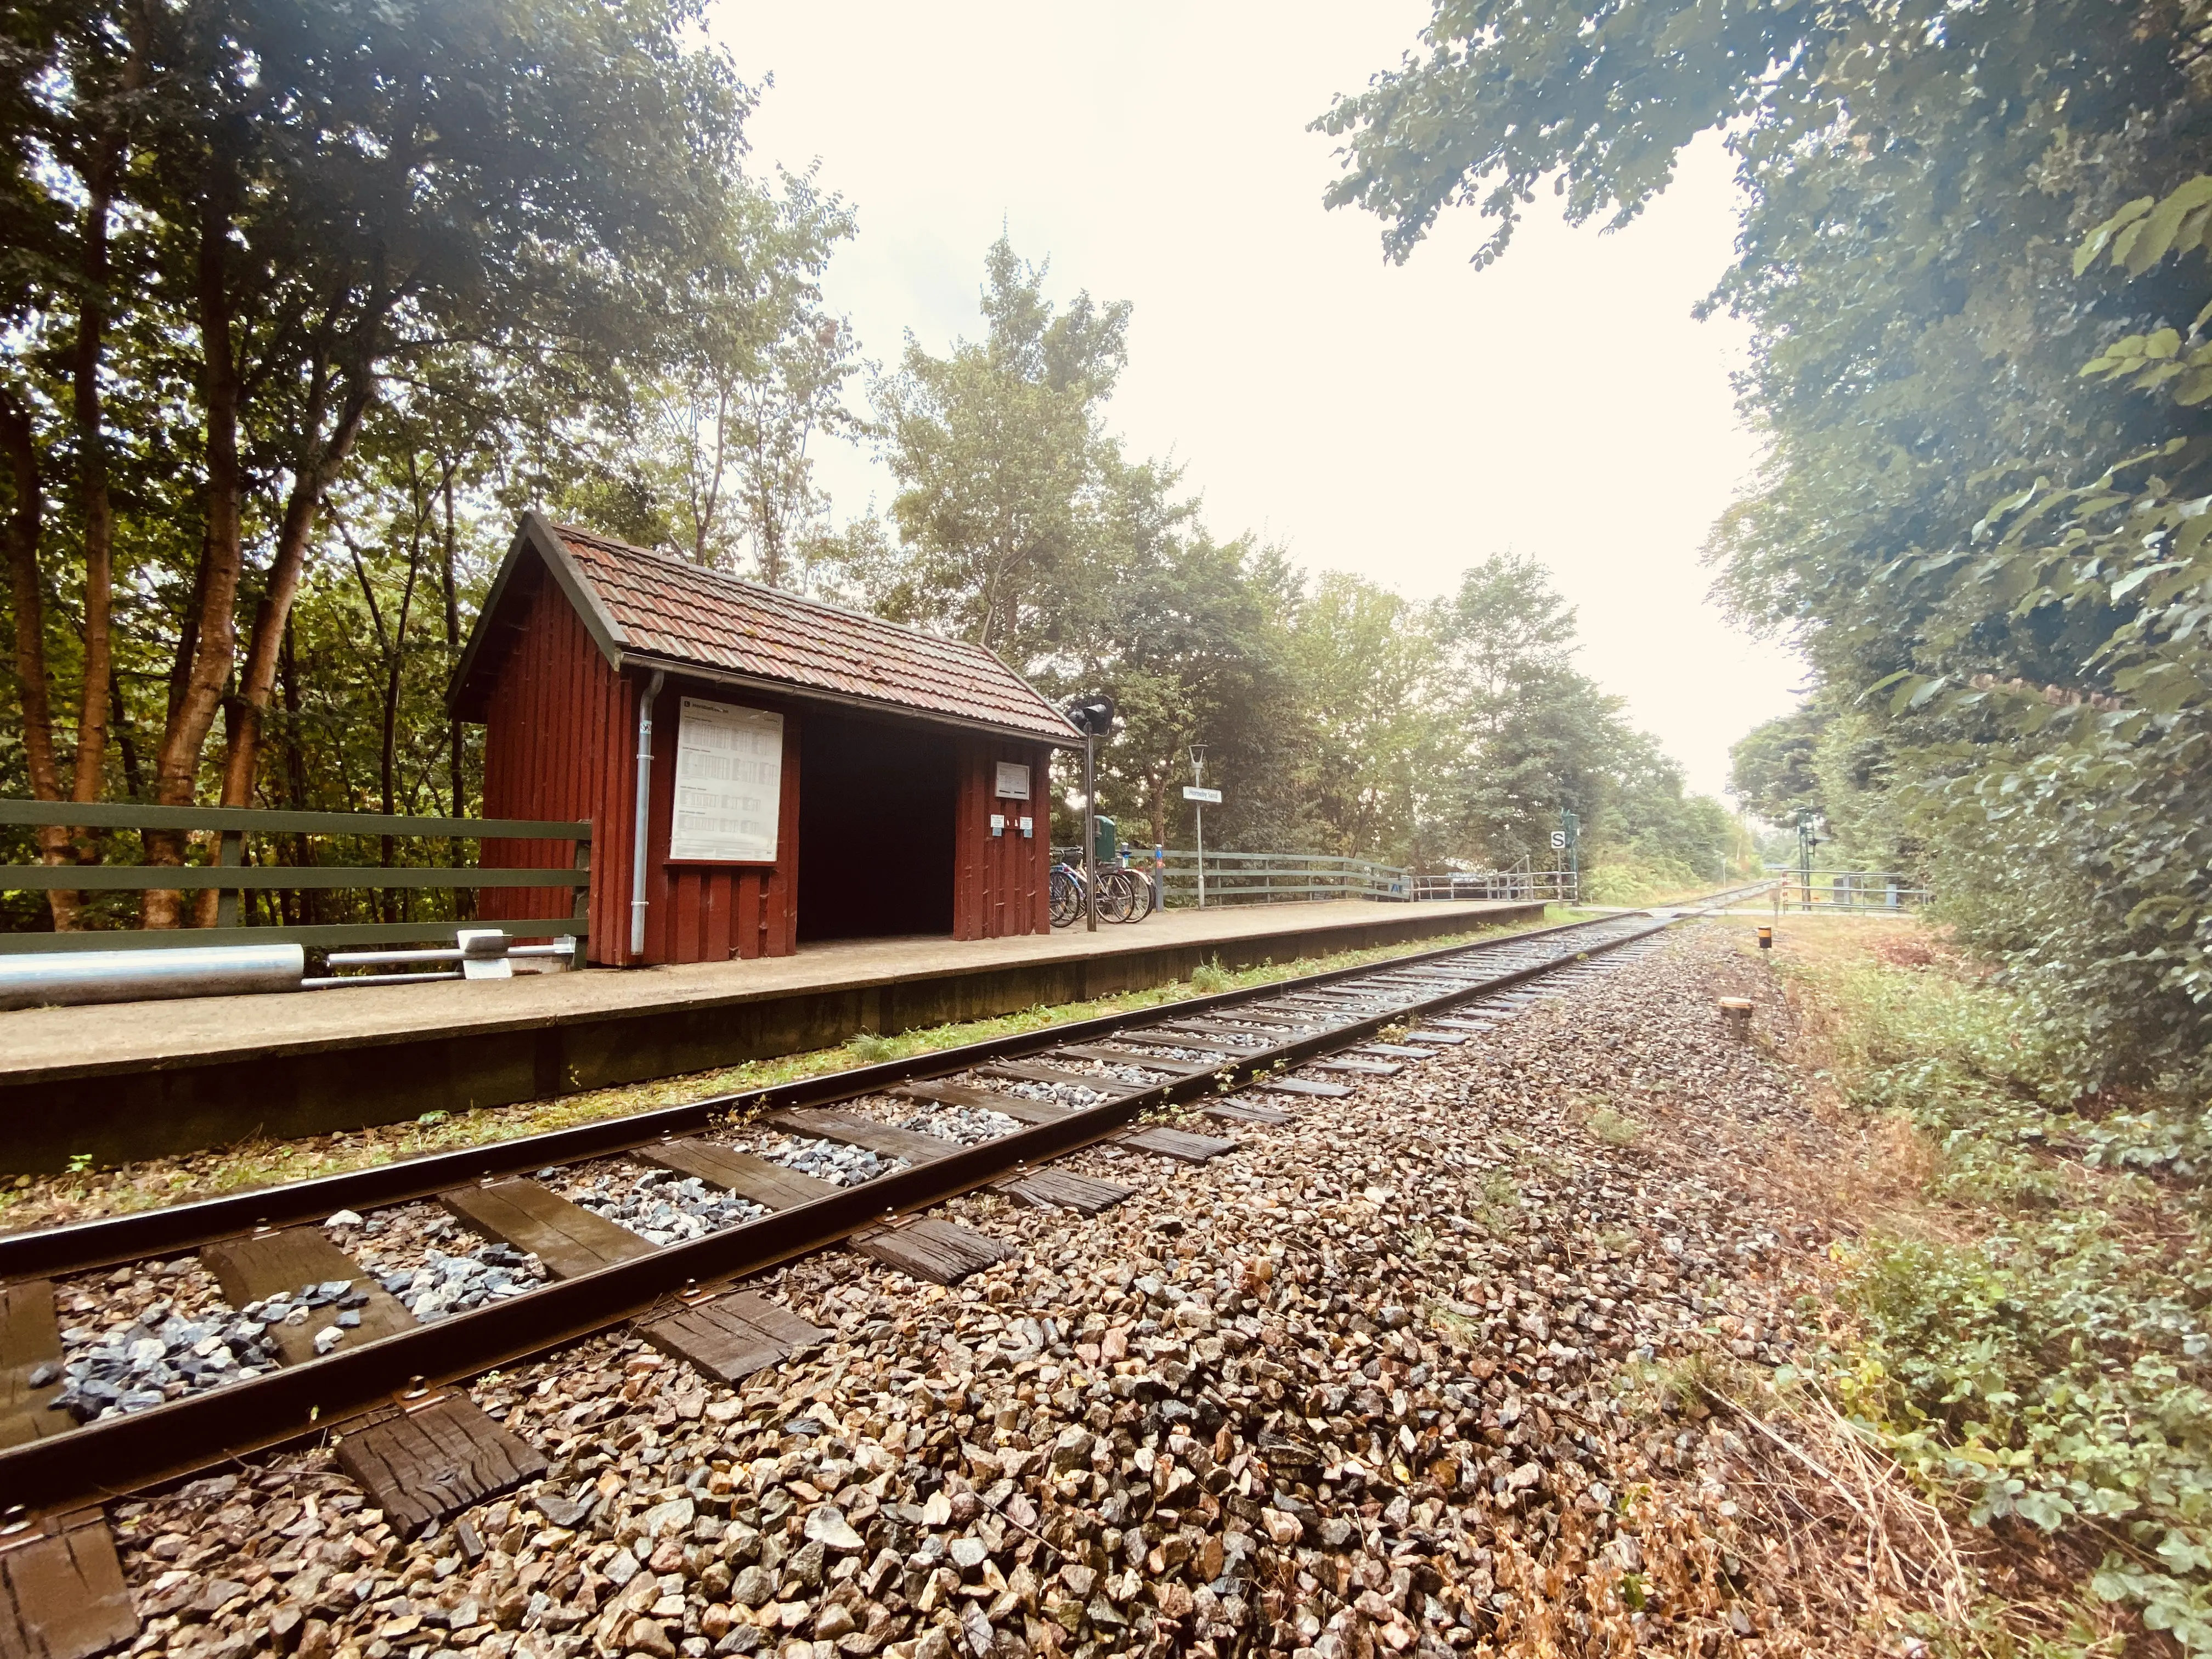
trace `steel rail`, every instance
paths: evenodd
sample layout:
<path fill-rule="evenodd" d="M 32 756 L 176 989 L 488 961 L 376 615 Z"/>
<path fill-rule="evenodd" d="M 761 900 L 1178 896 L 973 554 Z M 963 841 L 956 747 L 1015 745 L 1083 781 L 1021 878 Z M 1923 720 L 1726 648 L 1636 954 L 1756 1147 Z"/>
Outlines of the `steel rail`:
<path fill-rule="evenodd" d="M 0 1451 L 0 1487 L 15 1501 L 41 1506 L 98 1499 L 185 1474 L 216 1461 L 283 1443 L 380 1403 L 420 1378 L 441 1382 L 519 1360 L 650 1311 L 688 1286 L 723 1285 L 837 1243 L 898 1214 L 927 1207 L 1108 1137 L 1142 1115 L 1358 1041 L 1385 1027 L 1525 981 L 1662 932 L 1671 920 L 1622 930 L 1622 918 L 1607 918 L 1616 932 L 1589 941 L 1590 951 L 1565 952 L 1425 998 L 1412 999 L 1224 1063 L 1216 1071 L 1176 1078 L 823 1197 L 714 1234 L 287 1369 Z"/>
<path fill-rule="evenodd" d="M 741 1091 L 592 1123 L 216 1198 L 51 1228 L 0 1234 L 0 1282 L 61 1275 L 177 1253 L 253 1230 L 320 1220 L 341 1210 L 363 1210 L 422 1198 L 480 1180 L 614 1155 L 737 1115 L 830 1103 L 902 1083 L 942 1076 L 1170 1019 L 1183 1019 L 1257 1000 L 1475 951 L 1489 951 L 1618 923 L 1620 915 L 1522 931 L 1253 987 L 1184 999 L 1159 1007 L 1109 1014 L 781 1084 Z"/>
<path fill-rule="evenodd" d="M 1694 912 L 1684 910 L 1631 928 L 1622 915 L 1482 941 L 1178 1005 L 1146 1024 L 1176 1018 L 1198 1004 L 1218 1007 L 1353 977 L 1385 977 L 1415 964 L 1602 927 L 1616 930 L 1574 950 L 1347 1018 L 1200 1073 L 1176 1078 L 946 1154 L 792 1208 L 472 1310 L 228 1386 L 0 1449 L 0 1491 L 13 1503 L 44 1509 L 98 1502 L 322 1431 L 425 1382 L 440 1385 L 542 1353 L 622 1322 L 689 1304 L 781 1263 L 818 1251 L 901 1214 L 927 1208 L 1108 1138 L 1146 1112 L 1243 1085 L 1269 1072 L 1358 1042 L 1393 1024 L 1431 1015 L 1655 936 Z M 884 1067 L 836 1074 L 850 1096 L 878 1085 L 852 1086 Z M 1045 1048 L 1066 1042 L 1073 1027 L 1054 1028 Z"/>

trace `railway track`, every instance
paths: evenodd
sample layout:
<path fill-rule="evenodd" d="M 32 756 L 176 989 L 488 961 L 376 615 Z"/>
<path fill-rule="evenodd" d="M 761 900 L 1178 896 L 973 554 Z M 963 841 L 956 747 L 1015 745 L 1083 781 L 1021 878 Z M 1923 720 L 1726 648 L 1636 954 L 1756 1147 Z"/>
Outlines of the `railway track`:
<path fill-rule="evenodd" d="M 949 1283 L 1010 1253 L 1004 1245 L 925 1214 L 942 1200 L 988 1186 L 1028 1202 L 1096 1210 L 1127 1190 L 1051 1166 L 1057 1158 L 1110 1139 L 1139 1152 L 1198 1162 L 1234 1149 L 1237 1139 L 1146 1120 L 1185 1104 L 1234 1132 L 1263 1133 L 1298 1108 L 1470 1040 L 1557 982 L 1595 971 L 1696 910 L 1569 924 L 1042 1030 L 623 1119 L 203 1203 L 0 1237 L 0 1492 L 27 1514 L 0 1530 L 0 1555 L 29 1540 L 97 1565 L 96 1503 L 247 1453 L 342 1425 L 341 1460 L 398 1525 L 422 1526 L 543 1472 L 544 1460 L 448 1384 L 627 1322 L 667 1353 L 730 1382 L 824 1335 L 741 1285 L 747 1277 L 843 1243 L 916 1275 Z M 53 1403 L 70 1381 L 54 1310 L 56 1281 L 197 1249 L 234 1310 L 283 1310 L 264 1332 L 262 1374 L 82 1422 Z M 494 1245 L 535 1256 L 549 1282 L 465 1312 L 419 1323 L 378 1275 L 340 1250 L 320 1223 L 428 1199 Z M 669 1173 L 760 1213 L 696 1237 L 658 1244 L 554 1190 L 563 1170 L 612 1158 Z M 733 1127 L 860 1148 L 890 1164 L 873 1178 L 841 1186 L 729 1145 Z M 885 1109 L 1013 1127 L 969 1145 L 888 1121 Z M 43 1644 L 58 1659 L 106 1645 L 96 1632 Z M 80 1583 L 75 1619 L 100 1597 Z"/>

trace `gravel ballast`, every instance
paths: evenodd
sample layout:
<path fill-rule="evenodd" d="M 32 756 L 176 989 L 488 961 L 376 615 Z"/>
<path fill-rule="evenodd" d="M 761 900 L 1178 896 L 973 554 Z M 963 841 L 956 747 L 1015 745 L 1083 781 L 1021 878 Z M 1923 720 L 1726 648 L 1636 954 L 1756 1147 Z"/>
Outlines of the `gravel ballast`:
<path fill-rule="evenodd" d="M 552 1460 L 547 1479 L 409 1541 L 365 1504 L 326 1447 L 265 1458 L 157 1498 L 112 1506 L 147 1628 L 133 1650 L 234 1659 L 269 1649 L 315 1659 L 747 1654 L 896 1656 L 1273 1652 L 1331 1659 L 1411 1652 L 1772 1654 L 1878 1651 L 1864 1632 L 1811 1629 L 1790 1590 L 1786 1544 L 1753 1522 L 1743 1437 L 1720 1416 L 1678 1410 L 1684 1377 L 1782 1364 L 1804 1342 L 1792 1308 L 1825 1235 L 1764 1173 L 1823 1153 L 1827 1136 L 1764 1048 L 1726 1036 L 1713 998 L 1749 994 L 1779 1021 L 1772 986 L 1723 928 L 1701 927 L 1525 1010 L 1517 1019 L 1271 1127 L 1238 1126 L 1239 1150 L 1199 1167 L 1096 1147 L 1066 1165 L 1139 1188 L 1130 1200 L 1090 1218 L 972 1194 L 939 1213 L 1018 1247 L 1018 1256 L 947 1291 L 840 1251 L 805 1259 L 753 1285 L 830 1333 L 827 1341 L 730 1389 L 613 1332 L 475 1384 L 475 1399 Z M 745 1134 L 736 1141 L 834 1180 L 852 1152 Z"/>

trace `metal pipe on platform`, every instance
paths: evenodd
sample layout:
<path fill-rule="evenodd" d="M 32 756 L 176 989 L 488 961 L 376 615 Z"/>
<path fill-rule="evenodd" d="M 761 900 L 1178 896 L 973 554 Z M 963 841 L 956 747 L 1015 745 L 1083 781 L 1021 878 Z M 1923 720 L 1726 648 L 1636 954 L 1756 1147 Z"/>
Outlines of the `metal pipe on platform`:
<path fill-rule="evenodd" d="M 457 970 L 438 972 L 411 972 L 366 975 L 327 976 L 302 979 L 300 989 L 314 990 L 362 986 L 383 986 L 441 981 L 461 981 L 464 978 L 463 972 Z"/>
<path fill-rule="evenodd" d="M 306 968 L 305 950 L 296 943 L 264 945 L 192 947 L 0 957 L 0 1009 L 173 998 L 295 991 L 301 988 Z"/>
<path fill-rule="evenodd" d="M 653 750 L 653 707 L 664 686 L 665 674 L 658 670 L 653 675 L 639 706 L 629 954 L 634 960 L 644 954 L 647 903 L 646 892 L 648 862 L 647 841 Z"/>

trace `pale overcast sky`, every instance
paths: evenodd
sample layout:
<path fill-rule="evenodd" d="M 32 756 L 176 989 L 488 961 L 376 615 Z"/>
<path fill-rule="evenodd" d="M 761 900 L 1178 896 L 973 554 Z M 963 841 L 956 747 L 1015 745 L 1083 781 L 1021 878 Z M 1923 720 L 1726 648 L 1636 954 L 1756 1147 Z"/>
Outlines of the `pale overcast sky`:
<path fill-rule="evenodd" d="M 1447 592 L 1467 563 L 1507 549 L 1540 559 L 1580 613 L 1584 666 L 1712 793 L 1725 785 L 1728 746 L 1753 725 L 1790 708 L 1802 670 L 1788 653 L 1745 639 L 1708 605 L 1700 544 L 1753 462 L 1754 441 L 1736 421 L 1727 378 L 1744 337 L 1728 320 L 1694 323 L 1688 313 L 1728 261 L 1734 191 L 1717 143 L 1697 153 L 1645 219 L 1620 234 L 1567 229 L 1541 204 L 1501 264 L 1478 273 L 1466 262 L 1480 234 L 1472 213 L 1449 218 L 1405 268 L 1385 264 L 1371 216 L 1321 209 L 1333 148 L 1305 124 L 1413 43 L 1429 7 L 1396 0 L 1339 5 L 777 5 L 723 0 L 714 26 L 749 79 L 775 78 L 750 131 L 756 166 L 821 164 L 823 181 L 856 207 L 860 234 L 837 254 L 826 288 L 872 359 L 895 361 L 909 329 L 933 351 L 981 328 L 976 306 L 984 251 L 1004 225 L 1023 257 L 1051 263 L 1048 292 L 1133 301 L 1129 368 L 1109 415 L 1132 454 L 1177 458 L 1217 536 L 1256 531 L 1310 568 L 1352 569 L 1418 597 Z M 892 494 L 889 476 L 862 452 L 826 454 L 822 472 L 844 517 Z"/>

